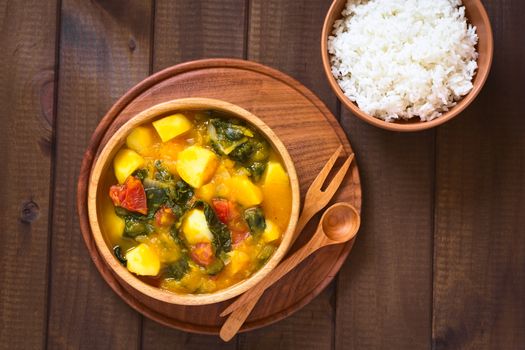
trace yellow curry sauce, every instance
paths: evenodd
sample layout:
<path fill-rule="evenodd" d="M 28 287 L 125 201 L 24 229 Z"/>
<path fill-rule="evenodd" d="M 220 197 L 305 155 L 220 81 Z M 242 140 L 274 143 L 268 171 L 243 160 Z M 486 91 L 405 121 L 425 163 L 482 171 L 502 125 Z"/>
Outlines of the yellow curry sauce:
<path fill-rule="evenodd" d="M 133 273 L 147 283 L 178 293 L 208 293 L 223 289 L 247 278 L 263 266 L 277 248 L 290 218 L 292 198 L 289 178 L 278 155 L 264 138 L 251 126 L 240 120 L 216 111 L 189 111 L 162 117 L 152 123 L 136 127 L 127 138 L 126 143 L 117 153 L 103 183 L 104 192 L 100 199 L 102 229 L 117 259 Z"/>

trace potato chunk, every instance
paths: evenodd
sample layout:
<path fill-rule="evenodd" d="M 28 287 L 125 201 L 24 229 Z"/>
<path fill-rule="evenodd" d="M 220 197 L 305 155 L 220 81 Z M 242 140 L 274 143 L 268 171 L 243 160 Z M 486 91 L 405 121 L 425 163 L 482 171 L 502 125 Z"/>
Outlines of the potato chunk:
<path fill-rule="evenodd" d="M 284 231 L 288 223 L 291 211 L 292 202 L 291 198 L 292 196 L 289 178 L 281 164 L 270 160 L 268 164 L 262 179 L 262 190 L 265 200 L 262 205 L 267 219 L 271 219 L 281 231 Z"/>
<path fill-rule="evenodd" d="M 141 243 L 136 247 L 132 249 L 126 253 L 127 265 L 128 270 L 138 275 L 147 276 L 155 276 L 159 273 L 160 269 L 160 260 L 156 253 L 147 244 Z"/>
<path fill-rule="evenodd" d="M 152 146 L 157 140 L 157 136 L 155 131 L 153 128 L 144 126 L 136 126 L 126 138 L 126 143 L 127 147 L 139 153 L 141 153 L 146 149 Z"/>
<path fill-rule="evenodd" d="M 227 180 L 227 185 L 230 191 L 231 199 L 236 201 L 245 207 L 250 207 L 255 206 L 261 203 L 263 199 L 263 195 L 261 190 L 254 184 L 250 180 L 247 176 L 234 176 Z"/>
<path fill-rule="evenodd" d="M 203 211 L 198 209 L 193 209 L 187 213 L 186 217 L 183 222 L 182 229 L 187 242 L 192 245 L 203 242 L 211 242 L 213 239 L 213 235 L 210 230 L 207 223 L 205 215 Z"/>
<path fill-rule="evenodd" d="M 186 132 L 192 128 L 191 123 L 183 114 L 179 113 L 169 116 L 168 116 L 153 122 L 153 125 L 160 137 L 163 142 L 168 141 Z"/>
<path fill-rule="evenodd" d="M 125 225 L 125 221 L 120 217 L 116 215 L 114 205 L 108 200 L 104 200 L 102 204 L 102 212 L 103 220 L 101 220 L 102 227 L 107 236 L 109 237 L 112 242 L 118 242 L 121 238 L 124 232 Z"/>
<path fill-rule="evenodd" d="M 262 239 L 266 242 L 272 242 L 278 240 L 281 236 L 281 234 L 278 227 L 271 220 L 267 219 L 266 220 L 266 227 L 262 235 Z"/>
<path fill-rule="evenodd" d="M 114 169 L 115 175 L 119 183 L 123 184 L 127 178 L 129 176 L 136 170 L 144 165 L 144 158 L 134 151 L 129 149 L 121 149 L 116 155 L 113 162 Z"/>
<path fill-rule="evenodd" d="M 194 188 L 199 188 L 208 182 L 212 178 L 219 163 L 218 158 L 212 151 L 199 146 L 191 146 L 180 152 L 176 166 L 177 172 L 181 177 L 185 181 Z"/>

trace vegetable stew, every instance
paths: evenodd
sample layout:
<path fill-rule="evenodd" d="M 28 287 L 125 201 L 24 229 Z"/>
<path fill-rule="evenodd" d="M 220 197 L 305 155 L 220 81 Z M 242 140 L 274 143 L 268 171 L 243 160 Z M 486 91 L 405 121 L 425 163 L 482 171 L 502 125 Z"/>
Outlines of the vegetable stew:
<path fill-rule="evenodd" d="M 178 293 L 211 293 L 228 287 L 250 276 L 264 265 L 280 244 L 282 233 L 286 230 L 291 212 L 292 198 L 289 178 L 278 155 L 257 130 L 243 121 L 219 111 L 185 111 L 159 118 L 151 123 L 135 127 L 127 137 L 126 142 L 114 157 L 112 166 L 105 175 L 104 194 L 101 199 L 101 225 L 106 239 L 118 261 L 146 283 Z"/>

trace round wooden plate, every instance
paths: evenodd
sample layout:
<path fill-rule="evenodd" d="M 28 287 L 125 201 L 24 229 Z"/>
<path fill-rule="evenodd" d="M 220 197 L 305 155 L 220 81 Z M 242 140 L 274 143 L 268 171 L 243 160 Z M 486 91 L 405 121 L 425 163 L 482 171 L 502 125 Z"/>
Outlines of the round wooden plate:
<path fill-rule="evenodd" d="M 89 226 L 87 208 L 87 187 L 90 171 L 99 151 L 118 127 L 138 113 L 149 107 L 168 100 L 187 97 L 203 97 L 221 99 L 240 106 L 255 114 L 269 125 L 285 145 L 294 161 L 300 183 L 302 200 L 310 184 L 333 152 L 342 144 L 347 154 L 352 153 L 351 146 L 336 119 L 326 107 L 312 92 L 295 80 L 280 72 L 257 63 L 231 59 L 208 59 L 180 64 L 156 73 L 138 84 L 117 101 L 104 117 L 93 134 L 83 160 L 77 190 L 77 202 L 82 234 L 93 261 L 107 283 L 123 300 L 140 313 L 158 322 L 171 327 L 197 333 L 217 334 L 224 320 L 218 315 L 230 302 L 203 306 L 153 305 L 144 305 L 131 296 L 117 281 L 111 270 L 104 264 L 94 243 Z M 318 251 L 267 291 L 257 305 L 240 331 L 245 331 L 262 327 L 282 319 L 301 308 L 319 294 L 335 276 L 353 246 L 354 240 L 346 244 L 328 247 Z M 357 166 L 354 159 L 346 178 L 331 202 L 345 201 L 350 202 L 360 211 L 361 205 L 361 188 Z M 306 228 L 292 249 L 302 245 L 313 233 L 319 218 L 319 213 Z"/>

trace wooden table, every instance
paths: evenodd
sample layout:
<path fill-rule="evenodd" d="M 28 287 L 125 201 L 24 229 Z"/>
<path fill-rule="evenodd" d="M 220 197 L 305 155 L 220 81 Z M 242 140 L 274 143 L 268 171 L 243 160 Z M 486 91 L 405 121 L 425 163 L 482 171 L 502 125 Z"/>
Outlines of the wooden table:
<path fill-rule="evenodd" d="M 319 45 L 321 24 L 330 0 L 210 0 L 206 1 L 160 0 L 98 1 L 76 0 L 0 1 L 2 34 L 0 160 L 1 257 L 0 280 L 0 349 L 76 348 L 97 349 L 416 349 L 525 349 L 525 101 L 525 36 L 522 30 L 525 2 L 517 0 L 484 0 L 494 28 L 495 56 L 491 76 L 477 101 L 456 120 L 429 132 L 401 134 L 375 129 L 349 114 L 337 101 L 322 72 Z M 313 302 L 289 318 L 267 328 L 238 336 L 232 343 L 221 343 L 217 337 L 195 335 L 165 328 L 141 316 L 121 301 L 105 284 L 87 254 L 79 230 L 74 198 L 80 161 L 91 134 L 104 112 L 131 86 L 156 71 L 177 63 L 205 57 L 230 57 L 250 59 L 283 70 L 313 90 L 340 119 L 357 153 L 363 183 L 363 224 L 356 245 L 336 280 Z"/>

